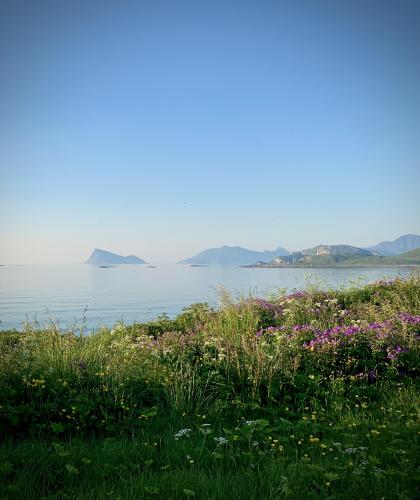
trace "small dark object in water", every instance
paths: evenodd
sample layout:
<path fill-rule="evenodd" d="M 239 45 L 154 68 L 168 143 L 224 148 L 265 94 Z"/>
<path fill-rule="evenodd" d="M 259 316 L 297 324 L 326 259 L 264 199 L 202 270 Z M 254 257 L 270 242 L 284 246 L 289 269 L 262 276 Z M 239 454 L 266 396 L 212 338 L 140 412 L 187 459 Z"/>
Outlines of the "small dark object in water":
<path fill-rule="evenodd" d="M 152 269 L 153 267 L 153 269 L 156 268 L 157 268 L 157 266 L 151 265 L 147 266 L 147 267 Z"/>
<path fill-rule="evenodd" d="M 106 265 L 101 265 L 97 267 L 102 268 L 112 268 L 116 266 Z"/>

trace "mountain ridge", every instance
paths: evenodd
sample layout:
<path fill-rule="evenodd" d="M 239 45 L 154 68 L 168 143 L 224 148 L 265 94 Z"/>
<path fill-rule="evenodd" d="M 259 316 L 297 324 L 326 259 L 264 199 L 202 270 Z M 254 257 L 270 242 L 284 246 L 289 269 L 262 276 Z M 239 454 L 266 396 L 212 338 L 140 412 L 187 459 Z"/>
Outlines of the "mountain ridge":
<path fill-rule="evenodd" d="M 280 246 L 276 249 L 272 251 L 268 250 L 264 251 L 259 251 L 251 250 L 238 246 L 229 246 L 225 245 L 221 247 L 207 249 L 189 258 L 178 261 L 182 264 L 221 265 L 242 265 L 251 264 L 257 260 L 270 259 L 280 255 L 287 255 L 290 253 L 287 250 Z"/>
<path fill-rule="evenodd" d="M 365 248 L 368 250 L 376 252 L 384 256 L 389 256 L 400 255 L 409 251 L 420 247 L 420 235 L 412 234 L 406 234 L 394 239 L 396 240 L 383 241 L 375 245 Z"/>
<path fill-rule="evenodd" d="M 321 245 L 291 253 L 283 247 L 279 247 L 272 251 L 268 250 L 264 251 L 260 251 L 250 250 L 243 247 L 226 245 L 219 247 L 207 249 L 186 259 L 179 261 L 180 264 L 203 265 L 252 265 L 256 263 L 265 264 L 277 257 L 285 257 L 284 263 L 296 263 L 301 257 L 301 262 L 315 262 L 324 263 L 332 265 L 342 261 L 357 258 L 380 256 L 395 256 L 420 247 L 420 236 L 415 234 L 405 234 L 394 240 L 381 242 L 370 247 L 357 247 L 350 245 Z"/>

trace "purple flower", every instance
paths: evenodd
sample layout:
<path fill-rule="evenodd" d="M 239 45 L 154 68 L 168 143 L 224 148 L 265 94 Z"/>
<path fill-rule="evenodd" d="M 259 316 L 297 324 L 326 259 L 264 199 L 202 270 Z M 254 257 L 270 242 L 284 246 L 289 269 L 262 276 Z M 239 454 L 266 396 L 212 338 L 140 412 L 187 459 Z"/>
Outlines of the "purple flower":
<path fill-rule="evenodd" d="M 351 336 L 362 331 L 362 328 L 358 326 L 340 326 L 340 325 L 332 328 L 321 331 L 317 331 L 315 334 L 315 338 L 308 343 L 303 344 L 306 347 L 312 348 L 317 345 L 321 345 L 325 344 L 330 343 L 335 345 L 343 339 Z"/>
<path fill-rule="evenodd" d="M 392 321 L 390 320 L 385 320 L 387 321 L 379 322 L 378 321 L 370 323 L 367 327 L 367 329 L 372 330 L 376 330 L 386 328 L 391 326 L 392 325 Z"/>
<path fill-rule="evenodd" d="M 388 354 L 387 357 L 390 360 L 398 358 L 398 355 L 403 352 L 405 352 L 409 349 L 403 348 L 401 346 L 397 345 L 394 349 L 390 348 L 387 349 Z"/>
<path fill-rule="evenodd" d="M 292 299 L 297 299 L 302 298 L 307 296 L 307 293 L 303 291 L 299 291 L 299 290 L 287 295 L 287 297 L 285 298 Z"/>
<path fill-rule="evenodd" d="M 281 305 L 272 303 L 267 301 L 263 299 L 254 299 L 254 303 L 260 308 L 265 311 L 271 314 L 275 317 L 280 317 L 283 313 L 283 308 Z"/>
<path fill-rule="evenodd" d="M 302 324 L 304 325 L 297 325 L 293 326 L 292 330 L 295 332 L 305 331 L 306 330 L 310 330 L 311 328 L 311 326 L 307 324 Z"/>
<path fill-rule="evenodd" d="M 416 325 L 420 324 L 420 316 L 411 315 L 403 312 L 399 314 L 399 318 L 402 322 L 414 325 Z"/>
<path fill-rule="evenodd" d="M 375 283 L 372 285 L 390 286 L 394 284 L 398 281 L 398 278 L 394 279 L 388 280 L 379 280 Z"/>

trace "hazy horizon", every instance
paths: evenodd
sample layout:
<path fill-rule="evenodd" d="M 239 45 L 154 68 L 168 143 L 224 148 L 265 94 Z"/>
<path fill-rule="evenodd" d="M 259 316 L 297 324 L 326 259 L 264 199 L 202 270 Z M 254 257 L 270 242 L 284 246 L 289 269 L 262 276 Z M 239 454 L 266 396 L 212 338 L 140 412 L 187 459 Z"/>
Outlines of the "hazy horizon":
<path fill-rule="evenodd" d="M 291 251 L 323 244 L 346 244 L 365 247 L 409 233 L 420 234 L 420 56 L 420 3 L 372 0 L 364 2 L 256 1 L 209 2 L 77 1 L 73 2 L 4 0 L 0 7 L 0 232 L 0 264 L 84 262 L 95 247 L 156 262 L 176 262 L 206 249 L 227 245 L 265 251 L 282 246 Z"/>
<path fill-rule="evenodd" d="M 12 265 L 19 264 L 53 264 L 84 263 L 95 249 L 105 250 L 117 254 L 124 256 L 130 255 L 134 255 L 143 259 L 148 263 L 159 263 L 166 264 L 175 263 L 199 253 L 204 250 L 215 248 L 219 248 L 223 246 L 248 248 L 250 250 L 259 251 L 274 250 L 279 247 L 284 248 L 290 252 L 311 248 L 318 245 L 341 245 L 341 244 L 354 246 L 362 248 L 367 248 L 383 241 L 395 240 L 398 237 L 387 240 L 376 241 L 366 245 L 356 245 L 351 242 L 323 242 L 296 248 L 290 248 L 282 244 L 274 246 L 270 248 L 258 248 L 246 247 L 242 245 L 238 245 L 234 244 L 230 245 L 225 243 L 218 245 L 209 246 L 205 248 L 201 248 L 187 255 L 174 259 L 166 259 L 149 257 L 130 251 L 116 251 L 111 248 L 99 247 L 92 247 L 85 256 L 77 260 L 63 260 L 58 258 L 50 260 L 29 261 L 0 262 L 0 264 Z M 398 236 L 405 236 L 401 234 Z"/>

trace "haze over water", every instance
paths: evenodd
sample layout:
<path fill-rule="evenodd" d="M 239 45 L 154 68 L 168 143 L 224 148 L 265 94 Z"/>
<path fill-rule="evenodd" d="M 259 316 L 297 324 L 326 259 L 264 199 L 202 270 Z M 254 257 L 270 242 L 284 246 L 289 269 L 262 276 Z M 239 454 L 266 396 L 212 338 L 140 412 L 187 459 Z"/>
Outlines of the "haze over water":
<path fill-rule="evenodd" d="M 310 283 L 320 282 L 321 286 L 336 287 L 349 284 L 351 280 L 357 280 L 363 277 L 369 282 L 384 278 L 405 277 L 410 274 L 410 268 L 380 268 L 320 269 L 287 268 L 265 269 L 230 267 L 193 267 L 177 264 L 159 264 L 155 270 L 142 265 L 101 268 L 84 264 L 32 264 L 34 265 L 0 267 L 0 329 L 21 328 L 24 320 L 37 321 L 42 324 L 51 320 L 59 323 L 63 328 L 85 318 L 86 329 L 93 329 L 103 325 L 112 326 L 118 319 L 128 323 L 152 320 L 163 313 L 173 316 L 192 303 L 206 301 L 216 306 L 218 302 L 218 290 L 223 286 L 235 295 L 252 293 L 263 296 L 280 288 L 289 291 L 304 288 L 308 283 L 307 275 L 311 274 Z"/>

